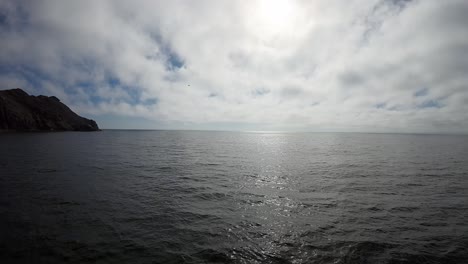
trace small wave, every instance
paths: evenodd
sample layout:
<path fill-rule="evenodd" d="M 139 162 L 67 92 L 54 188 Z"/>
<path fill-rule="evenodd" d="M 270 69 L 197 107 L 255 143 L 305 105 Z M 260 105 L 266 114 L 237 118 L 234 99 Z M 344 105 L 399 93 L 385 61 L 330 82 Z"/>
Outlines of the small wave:
<path fill-rule="evenodd" d="M 170 166 L 159 166 L 161 167 L 157 167 L 158 170 L 167 171 L 171 170 L 174 168 Z"/>
<path fill-rule="evenodd" d="M 221 250 L 209 249 L 204 249 L 194 254 L 193 257 L 194 257 L 205 263 L 233 263 L 234 261 L 234 257 L 232 254 L 228 254 L 226 250 L 220 251 Z"/>
<path fill-rule="evenodd" d="M 56 169 L 44 168 L 40 168 L 42 169 L 37 169 L 37 172 L 40 173 L 54 173 L 59 171 Z"/>
<path fill-rule="evenodd" d="M 204 200 L 208 200 L 210 201 L 224 199 L 230 196 L 230 195 L 223 193 L 215 192 L 211 192 L 213 193 L 205 193 L 195 194 L 194 197 L 198 199 Z"/>
<path fill-rule="evenodd" d="M 404 206 L 400 206 L 398 207 L 394 207 L 390 209 L 391 214 L 392 213 L 396 213 L 403 212 L 408 213 L 413 212 L 419 209 L 418 207 Z"/>

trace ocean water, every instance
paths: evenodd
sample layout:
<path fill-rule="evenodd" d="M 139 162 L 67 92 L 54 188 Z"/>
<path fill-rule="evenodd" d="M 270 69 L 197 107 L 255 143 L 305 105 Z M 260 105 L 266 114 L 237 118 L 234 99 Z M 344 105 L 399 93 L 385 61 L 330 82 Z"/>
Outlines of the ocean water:
<path fill-rule="evenodd" d="M 0 134 L 0 263 L 468 263 L 468 136 L 329 133 L 270 133 L 155 131 L 107 131 L 91 133 L 80 132 Z"/>

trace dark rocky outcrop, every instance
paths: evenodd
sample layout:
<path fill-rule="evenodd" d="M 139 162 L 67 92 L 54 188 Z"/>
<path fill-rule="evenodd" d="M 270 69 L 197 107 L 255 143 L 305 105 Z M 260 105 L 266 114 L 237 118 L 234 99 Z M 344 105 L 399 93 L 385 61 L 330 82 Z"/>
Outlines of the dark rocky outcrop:
<path fill-rule="evenodd" d="M 0 91 L 0 131 L 99 131 L 98 126 L 94 120 L 87 119 L 80 116 L 75 113 L 58 99 L 55 95 L 50 97 L 41 95 L 37 96 L 29 95 L 21 89 L 15 89 Z"/>

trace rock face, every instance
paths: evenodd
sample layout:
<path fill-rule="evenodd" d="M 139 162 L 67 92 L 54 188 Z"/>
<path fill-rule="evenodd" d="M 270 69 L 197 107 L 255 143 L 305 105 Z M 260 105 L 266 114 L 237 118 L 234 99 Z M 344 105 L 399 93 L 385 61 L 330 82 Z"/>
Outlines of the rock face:
<path fill-rule="evenodd" d="M 54 96 L 49 97 L 40 95 L 35 97 L 30 95 L 18 88 L 16 89 L 6 90 L 0 91 L 0 130 L 7 131 L 99 131 L 98 126 L 94 120 L 87 119 L 80 116 L 75 113 L 58 99 Z"/>

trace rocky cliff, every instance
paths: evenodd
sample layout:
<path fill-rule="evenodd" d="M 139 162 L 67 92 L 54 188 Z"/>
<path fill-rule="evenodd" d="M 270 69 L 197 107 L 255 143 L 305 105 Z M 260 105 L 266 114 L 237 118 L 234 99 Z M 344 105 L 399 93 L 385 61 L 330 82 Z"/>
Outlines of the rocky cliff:
<path fill-rule="evenodd" d="M 75 113 L 57 98 L 53 96 L 49 97 L 40 95 L 36 96 L 29 95 L 18 87 L 17 89 L 6 90 L 0 91 L 0 130 L 7 131 L 99 131 L 98 126 L 94 120 L 87 119 L 80 116 Z"/>

